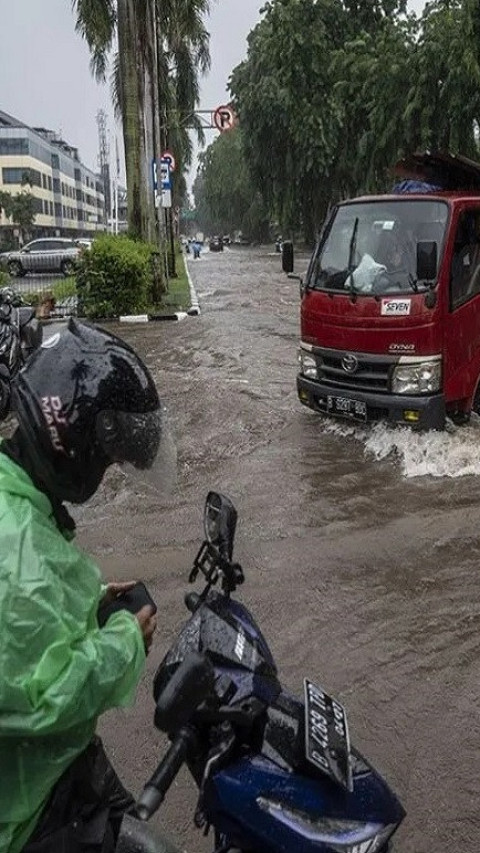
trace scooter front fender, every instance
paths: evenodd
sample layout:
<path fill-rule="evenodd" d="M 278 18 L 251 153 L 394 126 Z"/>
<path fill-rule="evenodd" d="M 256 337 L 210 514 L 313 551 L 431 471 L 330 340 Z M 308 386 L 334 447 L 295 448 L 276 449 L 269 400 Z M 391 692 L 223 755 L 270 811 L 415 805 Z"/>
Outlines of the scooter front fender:
<path fill-rule="evenodd" d="M 121 829 L 117 842 L 116 853 L 180 853 L 180 850 L 170 840 L 167 836 L 152 828 L 148 823 L 139 820 L 129 815 L 125 815 L 122 822 Z"/>

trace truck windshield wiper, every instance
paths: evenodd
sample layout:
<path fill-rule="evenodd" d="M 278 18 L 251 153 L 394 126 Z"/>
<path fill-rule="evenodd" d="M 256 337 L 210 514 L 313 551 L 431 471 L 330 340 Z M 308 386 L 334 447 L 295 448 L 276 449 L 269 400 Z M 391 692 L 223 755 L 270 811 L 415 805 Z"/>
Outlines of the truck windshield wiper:
<path fill-rule="evenodd" d="M 359 218 L 356 216 L 349 247 L 348 266 L 348 279 L 347 277 L 348 286 L 352 299 L 356 298 L 353 277 L 353 273 L 355 266 L 353 262 L 355 256 L 357 240 L 357 235 L 359 222 Z"/>
<path fill-rule="evenodd" d="M 408 283 L 413 291 L 418 294 L 418 280 L 411 274 L 413 273 L 409 273 L 408 276 Z"/>

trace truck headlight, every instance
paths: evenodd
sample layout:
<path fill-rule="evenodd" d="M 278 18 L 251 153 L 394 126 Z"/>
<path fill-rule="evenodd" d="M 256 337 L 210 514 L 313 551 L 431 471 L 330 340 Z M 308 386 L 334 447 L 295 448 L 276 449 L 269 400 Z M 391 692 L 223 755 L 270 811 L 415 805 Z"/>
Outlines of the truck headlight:
<path fill-rule="evenodd" d="M 433 361 L 421 361 L 410 364 L 400 364 L 395 367 L 392 380 L 392 392 L 399 394 L 426 394 L 435 392 L 441 389 L 441 359 Z"/>
<path fill-rule="evenodd" d="M 301 348 L 298 355 L 300 373 L 303 374 L 306 378 L 313 379 L 317 379 L 318 377 L 316 360 L 313 356 Z"/>

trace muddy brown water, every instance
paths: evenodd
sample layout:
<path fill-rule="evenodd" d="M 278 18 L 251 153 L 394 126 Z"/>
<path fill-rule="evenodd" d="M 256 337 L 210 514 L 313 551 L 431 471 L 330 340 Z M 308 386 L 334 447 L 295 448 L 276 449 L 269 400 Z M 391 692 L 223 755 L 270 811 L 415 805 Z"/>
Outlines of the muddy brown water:
<path fill-rule="evenodd" d="M 282 276 L 279 258 L 265 249 L 230 249 L 189 262 L 203 313 L 180 322 L 118 327 L 117 331 L 146 356 L 171 417 L 178 451 L 178 487 L 170 497 L 159 496 L 151 485 L 137 485 L 113 471 L 90 504 L 76 509 L 80 545 L 96 557 L 109 578 L 141 577 L 147 581 L 159 606 L 159 628 L 134 709 L 106 714 L 99 727 L 118 771 L 137 793 L 161 756 L 166 741 L 153 728 L 152 675 L 187 613 L 182 602 L 188 571 L 201 540 L 203 499 L 210 488 L 221 489 L 232 498 L 239 512 L 235 550 L 248 578 L 238 594 L 251 609 L 270 643 L 284 683 L 298 694 L 307 675 L 341 700 L 347 707 L 352 739 L 387 778 L 408 811 L 395 843 L 396 853 L 478 852 L 480 833 L 480 593 L 480 425 L 437 435 L 417 436 L 405 430 L 361 429 L 347 424 L 327 422 L 299 406 L 295 389 L 299 302 L 297 283 Z M 196 790 L 182 771 L 155 820 L 189 853 L 213 849 L 192 826 Z"/>

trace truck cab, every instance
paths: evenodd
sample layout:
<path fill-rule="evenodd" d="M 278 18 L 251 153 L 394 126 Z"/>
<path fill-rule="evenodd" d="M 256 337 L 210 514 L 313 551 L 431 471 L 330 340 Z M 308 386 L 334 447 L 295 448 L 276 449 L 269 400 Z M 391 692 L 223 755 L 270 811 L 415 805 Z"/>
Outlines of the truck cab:
<path fill-rule="evenodd" d="M 467 420 L 472 410 L 480 409 L 480 165 L 464 158 L 445 154 L 416 154 L 398 163 L 395 172 L 403 180 L 391 194 L 361 197 L 339 203 L 333 210 L 312 255 L 301 289 L 301 334 L 297 388 L 301 403 L 321 413 L 361 422 L 381 420 L 423 429 L 443 429 L 447 416 L 460 423 Z M 283 254 L 283 269 L 293 275 L 293 251 L 287 242 Z"/>

